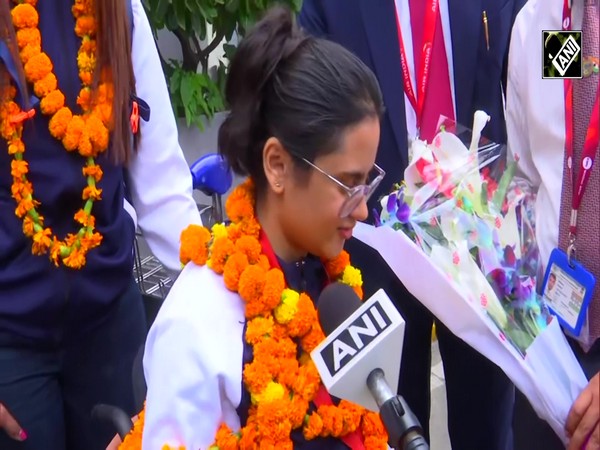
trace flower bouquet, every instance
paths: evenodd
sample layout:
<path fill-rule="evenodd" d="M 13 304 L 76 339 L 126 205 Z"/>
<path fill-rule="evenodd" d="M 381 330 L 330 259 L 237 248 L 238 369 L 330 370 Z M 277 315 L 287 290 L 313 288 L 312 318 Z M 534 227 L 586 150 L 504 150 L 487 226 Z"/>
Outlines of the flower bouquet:
<path fill-rule="evenodd" d="M 412 143 L 404 181 L 381 201 L 381 211 L 375 213 L 376 227 L 360 224 L 355 235 L 378 251 L 411 293 L 455 334 L 499 366 L 528 398 L 537 413 L 565 440 L 564 425 L 570 407 L 587 382 L 555 319 L 550 314 L 536 288 L 541 267 L 535 236 L 534 195 L 528 185 L 514 177 L 518 161 L 507 162 L 505 147 L 481 138 L 481 133 L 490 116 L 478 110 L 471 131 L 456 125 L 443 127 L 430 144 L 417 140 Z"/>

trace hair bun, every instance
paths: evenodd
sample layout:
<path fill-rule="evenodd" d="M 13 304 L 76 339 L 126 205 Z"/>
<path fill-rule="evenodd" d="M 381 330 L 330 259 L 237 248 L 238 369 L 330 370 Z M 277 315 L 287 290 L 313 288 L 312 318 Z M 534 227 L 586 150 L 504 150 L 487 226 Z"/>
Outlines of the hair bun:
<path fill-rule="evenodd" d="M 231 112 L 219 130 L 219 150 L 228 160 L 234 171 L 244 175 L 249 173 L 252 165 L 257 161 L 243 159 L 240 155 L 252 153 L 248 148 L 241 148 L 252 142 L 260 142 L 266 131 L 261 119 L 261 109 L 265 88 L 280 65 L 293 55 L 298 48 L 307 38 L 296 25 L 293 14 L 290 9 L 282 6 L 277 6 L 270 9 L 266 14 L 249 32 L 241 41 L 231 63 L 225 90 L 225 99 Z"/>

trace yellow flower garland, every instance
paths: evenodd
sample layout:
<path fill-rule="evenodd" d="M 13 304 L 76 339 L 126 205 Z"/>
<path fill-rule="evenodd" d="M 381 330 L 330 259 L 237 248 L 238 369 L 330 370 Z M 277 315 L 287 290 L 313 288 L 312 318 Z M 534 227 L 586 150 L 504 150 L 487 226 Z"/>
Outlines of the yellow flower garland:
<path fill-rule="evenodd" d="M 38 0 L 21 0 L 11 9 L 11 17 L 15 28 L 20 55 L 27 81 L 32 84 L 34 93 L 40 98 L 40 109 L 43 114 L 50 116 L 49 129 L 52 136 L 61 141 L 67 151 L 76 151 L 87 160 L 82 171 L 88 185 L 83 189 L 82 198 L 85 202 L 84 207 L 75 213 L 74 220 L 81 225 L 77 234 L 69 234 L 60 241 L 44 223 L 44 218 L 36 209 L 40 204 L 33 196 L 33 187 L 27 176 L 29 169 L 24 157 L 25 147 L 22 137 L 24 121 L 32 117 L 35 111 L 22 111 L 14 101 L 16 90 L 12 85 L 1 95 L 0 120 L 0 131 L 8 146 L 8 153 L 12 155 L 11 174 L 13 178 L 12 195 L 17 203 L 15 214 L 23 220 L 23 233 L 33 240 L 32 253 L 36 255 L 49 254 L 51 261 L 57 266 L 61 263 L 70 268 L 79 269 L 85 265 L 87 252 L 101 244 L 102 235 L 95 231 L 95 217 L 91 214 L 94 201 L 100 201 L 102 192 L 96 185 L 103 177 L 102 169 L 95 162 L 95 158 L 107 149 L 109 144 L 109 131 L 112 118 L 112 86 L 105 82 L 98 86 L 97 99 L 92 103 L 91 86 L 96 65 L 95 52 L 96 47 L 95 34 L 94 0 L 75 0 L 72 12 L 76 20 L 75 32 L 82 40 L 77 59 L 82 88 L 76 102 L 82 109 L 84 115 L 75 115 L 65 104 L 65 96 L 58 88 L 58 83 L 50 57 L 41 50 L 41 35 L 38 28 L 39 16 L 35 6 Z"/>
<path fill-rule="evenodd" d="M 248 320 L 244 339 L 253 349 L 253 361 L 244 366 L 243 381 L 252 399 L 247 425 L 235 433 L 222 423 L 209 450 L 293 449 L 290 432 L 300 428 L 307 440 L 328 436 L 339 437 L 361 430 L 366 450 L 387 449 L 387 435 L 378 415 L 346 401 L 342 401 L 338 406 L 322 405 L 309 415 L 309 405 L 314 399 L 321 385 L 320 376 L 309 354 L 325 337 L 318 321 L 317 312 L 309 296 L 287 288 L 282 270 L 272 266 L 259 241 L 260 226 L 254 215 L 254 186 L 249 179 L 231 193 L 226 206 L 227 216 L 233 220 L 229 226 L 215 225 L 210 233 L 206 228 L 193 225 L 182 233 L 180 258 L 183 264 L 190 262 L 200 265 L 207 265 L 215 272 L 223 275 L 226 287 L 239 294 L 246 304 L 245 315 Z M 360 271 L 350 265 L 348 253 L 343 252 L 337 258 L 323 263 L 330 279 L 346 283 L 353 287 L 362 298 Z M 119 448 L 123 450 L 140 450 L 143 424 L 136 424 L 136 428 L 126 438 Z"/>

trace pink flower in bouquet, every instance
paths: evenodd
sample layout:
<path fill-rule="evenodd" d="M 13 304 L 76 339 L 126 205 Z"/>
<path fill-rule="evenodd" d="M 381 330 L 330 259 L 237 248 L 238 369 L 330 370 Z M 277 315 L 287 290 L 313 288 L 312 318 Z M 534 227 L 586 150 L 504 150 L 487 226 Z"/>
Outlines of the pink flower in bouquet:
<path fill-rule="evenodd" d="M 436 182 L 438 186 L 439 191 L 449 198 L 451 198 L 456 184 L 452 179 L 450 174 L 442 169 L 434 156 L 434 161 L 429 161 L 423 158 L 418 159 L 415 164 L 418 172 L 422 180 L 427 184 L 431 182 Z"/>

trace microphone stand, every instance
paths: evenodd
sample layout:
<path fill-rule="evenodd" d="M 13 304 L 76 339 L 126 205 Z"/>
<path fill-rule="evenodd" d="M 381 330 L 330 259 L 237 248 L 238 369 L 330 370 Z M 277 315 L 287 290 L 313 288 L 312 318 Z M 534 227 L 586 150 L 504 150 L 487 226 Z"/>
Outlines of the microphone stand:
<path fill-rule="evenodd" d="M 407 404 L 403 397 L 399 395 L 395 395 L 390 388 L 385 379 L 384 373 L 381 369 L 377 368 L 370 373 L 367 379 L 367 385 L 380 410 L 380 416 L 388 434 L 389 439 L 389 443 L 394 449 L 401 450 L 429 450 L 429 446 L 422 434 L 422 429 L 418 420 Z"/>

